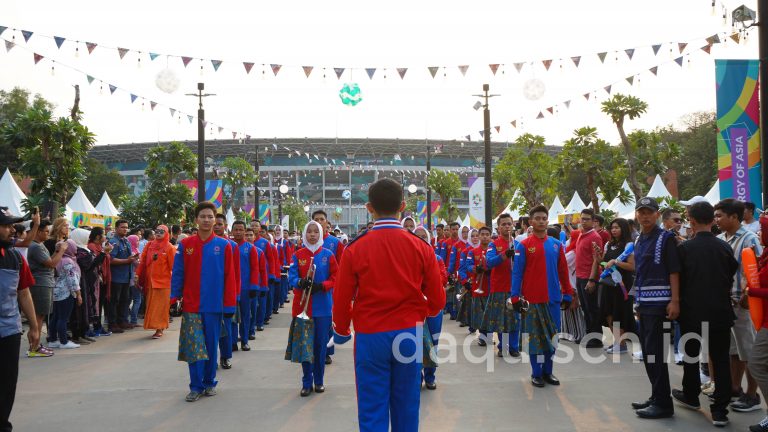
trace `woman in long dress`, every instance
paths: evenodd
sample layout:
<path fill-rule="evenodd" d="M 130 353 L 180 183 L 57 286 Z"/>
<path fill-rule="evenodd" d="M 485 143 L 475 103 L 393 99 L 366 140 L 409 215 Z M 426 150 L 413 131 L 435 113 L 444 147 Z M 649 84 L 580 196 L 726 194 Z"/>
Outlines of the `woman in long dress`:
<path fill-rule="evenodd" d="M 141 254 L 139 267 L 137 272 L 139 284 L 142 285 L 147 303 L 143 327 L 147 329 L 156 329 L 151 339 L 158 339 L 163 336 L 163 331 L 169 327 L 170 290 L 171 277 L 176 249 L 170 242 L 170 234 L 166 225 L 159 225 L 155 232 L 155 239 L 146 245 Z"/>
<path fill-rule="evenodd" d="M 579 344 L 586 333 L 586 324 L 582 309 L 580 308 L 571 309 L 567 308 L 561 311 L 561 325 L 560 338 Z M 570 232 L 570 239 L 566 247 L 566 259 L 568 266 L 570 280 L 573 287 L 576 282 L 575 271 L 575 247 L 581 233 L 578 229 Z"/>

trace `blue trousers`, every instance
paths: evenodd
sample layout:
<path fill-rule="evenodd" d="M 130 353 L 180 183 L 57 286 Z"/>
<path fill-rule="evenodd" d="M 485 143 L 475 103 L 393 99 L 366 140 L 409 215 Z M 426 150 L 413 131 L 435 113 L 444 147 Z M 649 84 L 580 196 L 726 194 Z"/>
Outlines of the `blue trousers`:
<path fill-rule="evenodd" d="M 529 354 L 530 358 L 532 371 L 532 377 L 540 378 L 544 375 L 551 375 L 553 371 L 553 352 L 538 356 L 540 355 Z"/>
<path fill-rule="evenodd" d="M 265 321 L 270 320 L 273 310 L 273 301 L 274 303 L 273 295 L 273 291 L 272 287 L 273 285 L 273 281 L 268 282 L 268 287 L 266 301 L 266 308 L 264 317 Z"/>
<path fill-rule="evenodd" d="M 391 423 L 392 431 L 403 432 L 417 432 L 419 423 L 420 381 L 422 370 L 422 338 L 416 327 L 399 330 L 368 334 L 356 333 L 354 343 L 355 374 L 358 406 L 358 422 L 361 431 L 387 432 Z M 414 357 L 407 362 L 399 361 L 394 354 L 396 350 L 404 357 Z M 399 347 L 394 344 L 396 337 L 400 340 Z"/>
<path fill-rule="evenodd" d="M 224 329 L 227 335 L 219 337 L 219 346 L 221 353 L 222 359 L 232 359 L 232 344 L 234 343 L 233 339 L 232 330 L 232 318 L 228 318 L 224 317 L 223 320 Z"/>
<path fill-rule="evenodd" d="M 278 309 L 281 304 L 280 282 L 279 280 L 272 283 L 270 287 L 270 290 L 272 294 L 272 312 L 274 313 L 278 312 Z"/>
<path fill-rule="evenodd" d="M 252 317 L 253 310 L 252 309 L 253 305 L 258 303 L 256 298 L 251 299 L 248 292 L 242 292 L 240 302 L 240 313 L 239 336 L 242 344 L 248 344 L 248 337 L 250 333 L 251 325 L 251 321 L 256 317 Z"/>
<path fill-rule="evenodd" d="M 131 286 L 130 288 L 132 304 L 130 308 L 130 324 L 137 324 L 138 318 L 138 313 L 140 309 L 142 302 L 143 296 L 142 292 L 139 288 L 135 286 Z"/>
<path fill-rule="evenodd" d="M 426 325 L 428 330 L 432 337 L 432 340 L 435 346 L 437 346 L 439 338 L 441 331 L 443 317 L 441 313 L 440 315 L 433 317 L 428 317 L 426 321 Z M 435 383 L 435 377 L 436 367 L 423 367 L 423 378 L 426 383 Z"/>
<path fill-rule="evenodd" d="M 267 301 L 268 293 L 265 291 L 260 291 L 257 300 L 259 301 L 253 301 L 251 306 L 252 316 L 255 316 L 255 319 L 251 321 L 250 331 L 249 335 L 255 335 L 256 327 L 263 327 L 266 314 L 267 306 Z"/>
<path fill-rule="evenodd" d="M 330 316 L 324 317 L 313 317 L 314 323 L 314 341 L 313 350 L 314 356 L 313 363 L 306 362 L 302 362 L 302 369 L 303 373 L 302 382 L 302 388 L 310 388 L 314 385 L 323 385 L 324 372 L 325 366 L 326 349 L 329 339 L 329 331 L 332 321 Z"/>
<path fill-rule="evenodd" d="M 54 337 L 50 340 L 54 341 L 57 340 L 62 344 L 68 344 L 68 339 L 67 328 L 70 317 L 75 304 L 75 298 L 70 295 L 66 299 L 53 302 L 54 317 L 52 329 Z"/>
<path fill-rule="evenodd" d="M 515 325 L 511 333 L 504 333 L 498 332 L 496 333 L 498 337 L 499 341 L 497 345 L 498 350 L 503 350 L 503 343 L 505 342 L 505 338 L 507 339 L 506 343 L 507 343 L 510 350 L 515 349 L 513 350 L 520 351 L 520 338 L 521 316 L 519 313 L 515 313 Z"/>
<path fill-rule="evenodd" d="M 288 299 L 288 280 L 287 276 L 282 276 L 280 282 L 281 295 L 282 303 L 286 303 Z"/>
<path fill-rule="evenodd" d="M 221 328 L 222 313 L 201 313 L 202 323 L 208 360 L 203 360 L 188 364 L 190 379 L 189 389 L 193 391 L 201 392 L 206 388 L 214 387 L 217 385 L 216 376 L 216 371 L 219 339 Z"/>

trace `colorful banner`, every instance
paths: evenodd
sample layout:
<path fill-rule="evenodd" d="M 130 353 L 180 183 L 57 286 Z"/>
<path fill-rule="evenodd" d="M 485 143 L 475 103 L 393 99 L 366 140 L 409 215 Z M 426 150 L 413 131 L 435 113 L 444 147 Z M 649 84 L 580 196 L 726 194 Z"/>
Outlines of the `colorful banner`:
<path fill-rule="evenodd" d="M 206 180 L 206 188 L 205 201 L 213 202 L 219 212 L 222 208 L 223 196 L 223 180 Z M 192 192 L 194 201 L 197 201 L 197 180 L 182 180 L 181 183 L 188 187 Z"/>
<path fill-rule="evenodd" d="M 244 212 L 249 216 L 251 221 L 255 220 L 255 208 L 253 204 L 246 204 L 243 209 Z"/>
<path fill-rule="evenodd" d="M 469 209 L 470 225 L 475 228 L 479 228 L 485 225 L 485 200 L 484 177 L 471 177 L 468 179 L 469 193 Z"/>
<path fill-rule="evenodd" d="M 260 204 L 259 207 L 259 219 L 260 223 L 264 224 L 268 224 L 270 223 L 271 215 L 271 210 L 269 204 Z"/>
<path fill-rule="evenodd" d="M 87 226 L 90 227 L 101 227 L 112 226 L 116 218 L 112 216 L 108 216 L 93 214 L 77 212 L 72 212 L 72 225 L 75 227 Z"/>
<path fill-rule="evenodd" d="M 427 201 L 418 201 L 417 206 L 416 217 L 420 225 L 427 226 Z M 432 201 L 431 204 L 432 209 L 431 213 L 432 217 L 432 226 L 437 225 L 438 221 L 437 213 L 440 209 L 441 205 L 439 201 Z"/>
<path fill-rule="evenodd" d="M 759 117 L 758 88 L 758 78 L 759 60 L 716 60 L 717 102 L 717 123 L 718 133 L 717 138 L 718 172 L 721 198 L 734 198 L 744 201 L 751 201 L 759 208 L 763 207 L 762 198 Z"/>

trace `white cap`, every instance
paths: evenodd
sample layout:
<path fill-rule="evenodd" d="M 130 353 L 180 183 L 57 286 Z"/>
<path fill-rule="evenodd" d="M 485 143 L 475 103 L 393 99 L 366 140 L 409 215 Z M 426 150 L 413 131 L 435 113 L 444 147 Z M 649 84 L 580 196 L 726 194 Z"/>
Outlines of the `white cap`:
<path fill-rule="evenodd" d="M 698 196 L 695 196 L 689 200 L 685 201 L 680 201 L 680 203 L 686 206 L 688 206 L 701 202 L 708 202 L 708 201 L 705 197 L 697 195 Z"/>

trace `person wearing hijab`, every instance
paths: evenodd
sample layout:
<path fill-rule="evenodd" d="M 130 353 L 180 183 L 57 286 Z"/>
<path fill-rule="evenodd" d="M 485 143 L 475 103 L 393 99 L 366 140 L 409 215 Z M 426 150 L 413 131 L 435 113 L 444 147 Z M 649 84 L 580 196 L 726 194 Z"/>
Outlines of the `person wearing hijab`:
<path fill-rule="evenodd" d="M 110 336 L 113 334 L 102 326 L 102 308 L 106 314 L 111 295 L 111 252 L 113 248 L 112 244 L 106 241 L 105 229 L 101 227 L 95 227 L 90 231 L 87 248 L 94 257 L 102 257 L 100 266 L 97 266 L 93 275 L 93 283 L 95 288 L 92 306 L 89 312 L 93 327 L 93 332 L 90 336 L 96 337 L 101 336 Z M 84 277 L 88 278 L 88 273 Z"/>
<path fill-rule="evenodd" d="M 82 305 L 82 299 L 80 289 L 80 282 L 81 272 L 76 260 L 77 245 L 74 240 L 69 239 L 65 241 L 65 245 L 66 249 L 62 258 L 56 267 L 57 273 L 53 294 L 54 305 L 53 310 L 54 319 L 53 332 L 49 346 L 51 348 L 71 349 L 80 347 L 80 345 L 68 340 L 67 327 L 69 319 L 75 304 Z"/>
<path fill-rule="evenodd" d="M 147 243 L 142 252 L 137 273 L 139 284 L 143 289 L 146 300 L 146 308 L 143 328 L 147 330 L 155 329 L 155 333 L 150 338 L 157 339 L 163 336 L 163 331 L 168 328 L 169 324 L 171 277 L 176 251 L 175 247 L 170 244 L 170 234 L 167 225 L 158 225 L 155 231 L 155 239 Z"/>
<path fill-rule="evenodd" d="M 280 224 L 275 227 L 275 245 L 278 251 L 278 258 L 280 263 L 281 271 L 280 288 L 282 299 L 282 303 L 288 303 L 288 298 L 289 286 L 287 274 L 290 264 L 291 258 L 294 252 L 293 244 L 289 240 L 285 238 L 284 229 Z"/>
<path fill-rule="evenodd" d="M 572 309 L 566 308 L 561 311 L 561 337 L 574 343 L 579 344 L 586 333 L 586 323 L 583 312 L 581 308 Z M 580 230 L 572 230 L 570 233 L 570 239 L 567 241 L 565 251 L 566 260 L 569 270 L 569 277 L 571 286 L 576 286 L 575 265 L 575 250 L 576 244 L 582 233 Z"/>
<path fill-rule="evenodd" d="M 459 274 L 459 270 L 462 263 L 461 255 L 469 246 L 469 237 L 470 227 L 466 226 L 461 226 L 459 233 L 459 237 L 457 242 L 455 242 L 450 252 L 448 262 L 448 274 L 453 277 L 455 281 L 455 287 L 454 292 L 457 296 L 460 293 L 464 283 Z M 458 313 L 460 310 L 460 299 L 455 297 L 452 299 L 454 302 L 454 306 L 449 318 L 452 320 L 457 320 Z M 460 324 L 463 328 L 465 326 Z"/>
<path fill-rule="evenodd" d="M 469 239 L 461 253 L 458 262 L 458 273 L 460 284 L 465 288 L 464 292 L 459 301 L 459 309 L 456 320 L 460 323 L 460 327 L 465 327 L 469 326 L 469 333 L 473 335 L 476 329 L 472 327 L 471 322 L 472 284 L 471 275 L 467 267 L 470 266 L 474 267 L 474 263 L 470 264 L 467 259 L 469 252 L 480 245 L 479 231 L 471 227 L 468 235 Z"/>
<path fill-rule="evenodd" d="M 401 220 L 401 226 L 411 232 L 415 232 L 414 231 L 416 227 L 416 223 L 414 219 L 410 216 L 407 216 Z"/>
<path fill-rule="evenodd" d="M 488 340 L 493 341 L 493 334 L 485 330 L 482 326 L 482 320 L 483 316 L 491 290 L 491 273 L 487 266 L 486 257 L 488 247 L 491 241 L 491 232 L 489 228 L 484 226 L 479 229 L 477 241 L 472 241 L 473 248 L 467 252 L 467 256 L 464 267 L 464 271 L 467 279 L 466 289 L 471 292 L 470 326 L 470 334 L 474 333 L 476 329 L 480 331 L 480 336 L 477 343 L 481 346 L 486 346 Z"/>
<path fill-rule="evenodd" d="M 143 296 L 141 289 L 137 285 L 135 275 L 135 271 L 131 271 L 129 284 L 130 290 L 130 296 L 131 305 L 129 311 L 129 322 L 128 324 L 129 328 L 134 328 L 138 326 L 138 313 L 142 304 Z M 135 255 L 140 255 L 139 246 L 140 238 L 136 235 L 129 235 L 127 239 L 130 245 L 132 254 Z M 137 264 L 133 265 L 132 269 L 136 268 Z"/>
<path fill-rule="evenodd" d="M 76 306 L 71 316 L 70 327 L 72 334 L 72 341 L 81 345 L 86 345 L 96 341 L 95 335 L 89 334 L 91 325 L 91 316 L 89 312 L 92 308 L 92 303 L 94 300 L 94 288 L 93 280 L 90 276 L 97 265 L 101 264 L 101 260 L 94 264 L 94 257 L 87 248 L 90 231 L 80 228 L 76 228 L 70 234 L 70 239 L 74 240 L 77 246 L 76 259 L 81 272 L 80 283 L 80 290 L 82 299 L 82 303 Z"/>
<path fill-rule="evenodd" d="M 295 322 L 304 309 L 305 301 L 307 301 L 306 314 L 314 320 L 313 361 L 302 361 L 302 372 L 303 370 L 301 396 L 306 398 L 311 392 L 321 393 L 325 391 L 324 382 L 324 372 L 327 347 L 331 330 L 332 292 L 337 271 L 337 263 L 333 252 L 323 247 L 323 228 L 318 222 L 310 221 L 304 228 L 302 236 L 304 248 L 298 250 L 293 254 L 292 261 L 288 274 L 290 285 L 293 289 L 294 297 L 292 308 L 293 321 L 290 327 L 293 331 Z M 292 335 L 289 339 L 289 348 Z"/>

